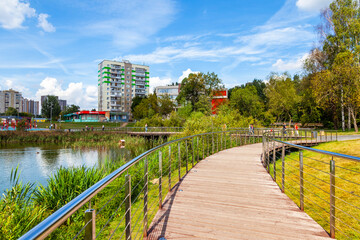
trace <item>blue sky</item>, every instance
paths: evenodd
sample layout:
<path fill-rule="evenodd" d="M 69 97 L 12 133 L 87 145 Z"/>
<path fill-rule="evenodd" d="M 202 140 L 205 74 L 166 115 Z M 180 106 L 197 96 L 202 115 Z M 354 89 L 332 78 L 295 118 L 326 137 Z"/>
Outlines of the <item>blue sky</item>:
<path fill-rule="evenodd" d="M 129 60 L 134 63 L 150 65 L 150 87 L 177 82 L 192 72 L 216 72 L 228 88 L 251 81 L 255 78 L 266 79 L 270 72 L 280 72 L 301 73 L 301 65 L 308 52 L 317 44 L 317 36 L 314 27 L 320 22 L 319 11 L 328 6 L 331 0 L 226 0 L 222 1 L 204 0 L 93 0 L 89 1 L 77 0 L 27 0 L 0 0 L 0 90 L 11 88 L 23 92 L 24 97 L 36 99 L 45 94 L 54 94 L 68 100 L 68 104 L 78 104 L 82 109 L 97 108 L 97 64 L 104 59 Z"/>

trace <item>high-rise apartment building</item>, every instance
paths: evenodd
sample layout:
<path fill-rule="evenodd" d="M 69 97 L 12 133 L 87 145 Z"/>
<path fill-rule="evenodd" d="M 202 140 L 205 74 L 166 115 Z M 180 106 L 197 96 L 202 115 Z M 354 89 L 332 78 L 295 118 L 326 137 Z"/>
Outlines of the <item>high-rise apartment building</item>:
<path fill-rule="evenodd" d="M 132 99 L 136 96 L 147 96 L 149 93 L 149 66 L 133 64 L 126 60 L 122 62 L 106 60 L 103 60 L 98 66 L 98 111 L 104 111 L 126 113 L 130 114 L 131 110 Z"/>
<path fill-rule="evenodd" d="M 22 103 L 22 107 L 23 111 L 24 112 L 32 114 L 36 116 L 39 115 L 39 101 L 36 101 L 29 99 L 24 98 Z"/>
<path fill-rule="evenodd" d="M 10 107 L 14 108 L 19 112 L 23 112 L 22 105 L 23 98 L 21 93 L 12 89 L 8 90 L 0 91 L 0 113 L 5 113 L 8 109 Z"/>
<path fill-rule="evenodd" d="M 67 104 L 67 100 L 62 100 L 57 97 L 59 96 L 55 96 L 58 101 L 59 104 L 62 112 L 63 111 L 66 109 Z M 48 98 L 49 95 L 44 95 L 46 96 L 41 96 L 41 105 L 42 105 L 44 101 Z"/>

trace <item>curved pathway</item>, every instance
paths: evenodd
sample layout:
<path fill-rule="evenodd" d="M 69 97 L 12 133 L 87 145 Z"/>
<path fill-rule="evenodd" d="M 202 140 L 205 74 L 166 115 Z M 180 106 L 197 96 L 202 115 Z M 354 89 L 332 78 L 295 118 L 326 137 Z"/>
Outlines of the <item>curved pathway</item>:
<path fill-rule="evenodd" d="M 296 204 L 280 191 L 277 185 L 263 167 L 260 161 L 261 144 L 253 144 L 222 151 L 207 158 L 198 163 L 187 175 L 168 195 L 162 209 L 158 212 L 153 221 L 148 232 L 148 239 L 187 239 L 319 239 L 329 239 L 328 234 L 313 220 L 305 213 L 300 211 Z"/>

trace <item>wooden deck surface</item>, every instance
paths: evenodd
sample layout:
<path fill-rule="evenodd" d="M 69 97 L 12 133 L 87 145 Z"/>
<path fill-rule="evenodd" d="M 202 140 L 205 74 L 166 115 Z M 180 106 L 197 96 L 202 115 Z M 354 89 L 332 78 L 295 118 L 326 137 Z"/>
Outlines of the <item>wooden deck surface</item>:
<path fill-rule="evenodd" d="M 163 237 L 167 239 L 300 239 L 328 239 L 328 235 L 320 226 L 305 213 L 300 211 L 298 207 L 287 196 L 281 192 L 276 184 L 267 173 L 260 162 L 261 144 L 254 144 L 226 150 L 213 155 L 203 160 L 192 169 L 179 185 L 177 185 L 167 197 L 163 209 L 158 212 L 152 223 L 148 232 L 148 239 L 159 239 Z"/>

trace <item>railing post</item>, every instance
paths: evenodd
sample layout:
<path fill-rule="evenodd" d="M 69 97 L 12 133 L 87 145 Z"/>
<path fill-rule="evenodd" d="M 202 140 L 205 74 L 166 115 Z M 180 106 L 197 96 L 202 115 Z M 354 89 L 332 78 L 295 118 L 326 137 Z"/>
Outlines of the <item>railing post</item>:
<path fill-rule="evenodd" d="M 194 138 L 192 138 L 192 167 L 194 167 Z"/>
<path fill-rule="evenodd" d="M 299 153 L 299 159 L 300 175 L 300 208 L 303 212 L 304 210 L 304 192 L 303 183 L 304 185 L 303 180 L 303 153 L 301 150 Z"/>
<path fill-rule="evenodd" d="M 230 142 L 230 148 L 232 148 L 232 141 L 231 132 L 229 132 Z"/>
<path fill-rule="evenodd" d="M 221 150 L 223 150 L 223 132 L 221 132 Z"/>
<path fill-rule="evenodd" d="M 87 209 L 85 212 L 85 224 L 87 224 L 85 228 L 85 234 L 84 239 L 87 240 L 95 240 L 96 238 L 96 224 L 95 220 L 96 218 L 95 209 Z"/>
<path fill-rule="evenodd" d="M 144 211 L 143 228 L 143 237 L 145 238 L 147 237 L 148 221 L 148 161 L 147 157 L 145 157 L 144 172 L 144 199 L 143 197 L 144 203 Z"/>
<path fill-rule="evenodd" d="M 206 135 L 207 139 L 207 156 L 210 156 L 210 142 L 208 134 Z"/>
<path fill-rule="evenodd" d="M 202 143 L 203 147 L 203 151 L 201 152 L 203 152 L 203 156 L 202 159 L 206 158 L 205 157 L 205 137 L 206 136 L 202 135 L 202 139 L 203 145 Z"/>
<path fill-rule="evenodd" d="M 219 135 L 217 132 L 216 134 L 217 148 L 217 152 L 219 152 Z"/>
<path fill-rule="evenodd" d="M 335 238 L 335 162 L 332 156 L 332 160 L 330 162 L 330 236 L 331 238 Z"/>
<path fill-rule="evenodd" d="M 125 226 L 126 238 L 127 240 L 131 240 L 131 177 L 128 173 L 125 177 L 126 186 L 125 189 L 125 193 L 127 197 L 127 199 L 125 202 L 125 220 L 126 228 Z"/>
<path fill-rule="evenodd" d="M 162 153 L 163 152 L 159 151 L 159 209 L 162 209 Z"/>
<path fill-rule="evenodd" d="M 285 190 L 285 159 L 284 161 L 285 157 L 285 144 L 282 144 L 282 191 L 284 194 Z"/>
<path fill-rule="evenodd" d="M 267 139 L 267 170 L 269 174 L 270 172 L 270 145 L 269 136 Z"/>
<path fill-rule="evenodd" d="M 211 137 L 212 135 L 212 156 L 214 153 L 214 133 L 212 133 Z"/>
<path fill-rule="evenodd" d="M 188 147 L 187 140 L 185 140 L 186 148 L 186 171 L 188 174 Z"/>
<path fill-rule="evenodd" d="M 325 140 L 327 143 L 327 132 L 325 130 Z"/>
<path fill-rule="evenodd" d="M 197 146 L 196 144 L 197 148 L 197 162 L 199 162 L 199 157 L 200 159 L 199 154 L 199 137 L 198 136 L 196 137 L 197 141 Z"/>
<path fill-rule="evenodd" d="M 181 177 L 181 150 L 180 141 L 178 144 L 178 162 L 179 160 L 178 165 L 178 169 L 179 181 L 180 183 Z"/>
<path fill-rule="evenodd" d="M 273 175 L 274 175 L 273 179 L 276 183 L 276 148 L 275 144 L 276 146 L 275 136 L 272 137 L 274 137 L 273 148 Z"/>
<path fill-rule="evenodd" d="M 169 146 L 169 173 L 168 178 L 169 184 L 168 189 L 170 193 L 171 190 L 171 169 L 172 165 L 171 160 L 171 143 Z"/>

